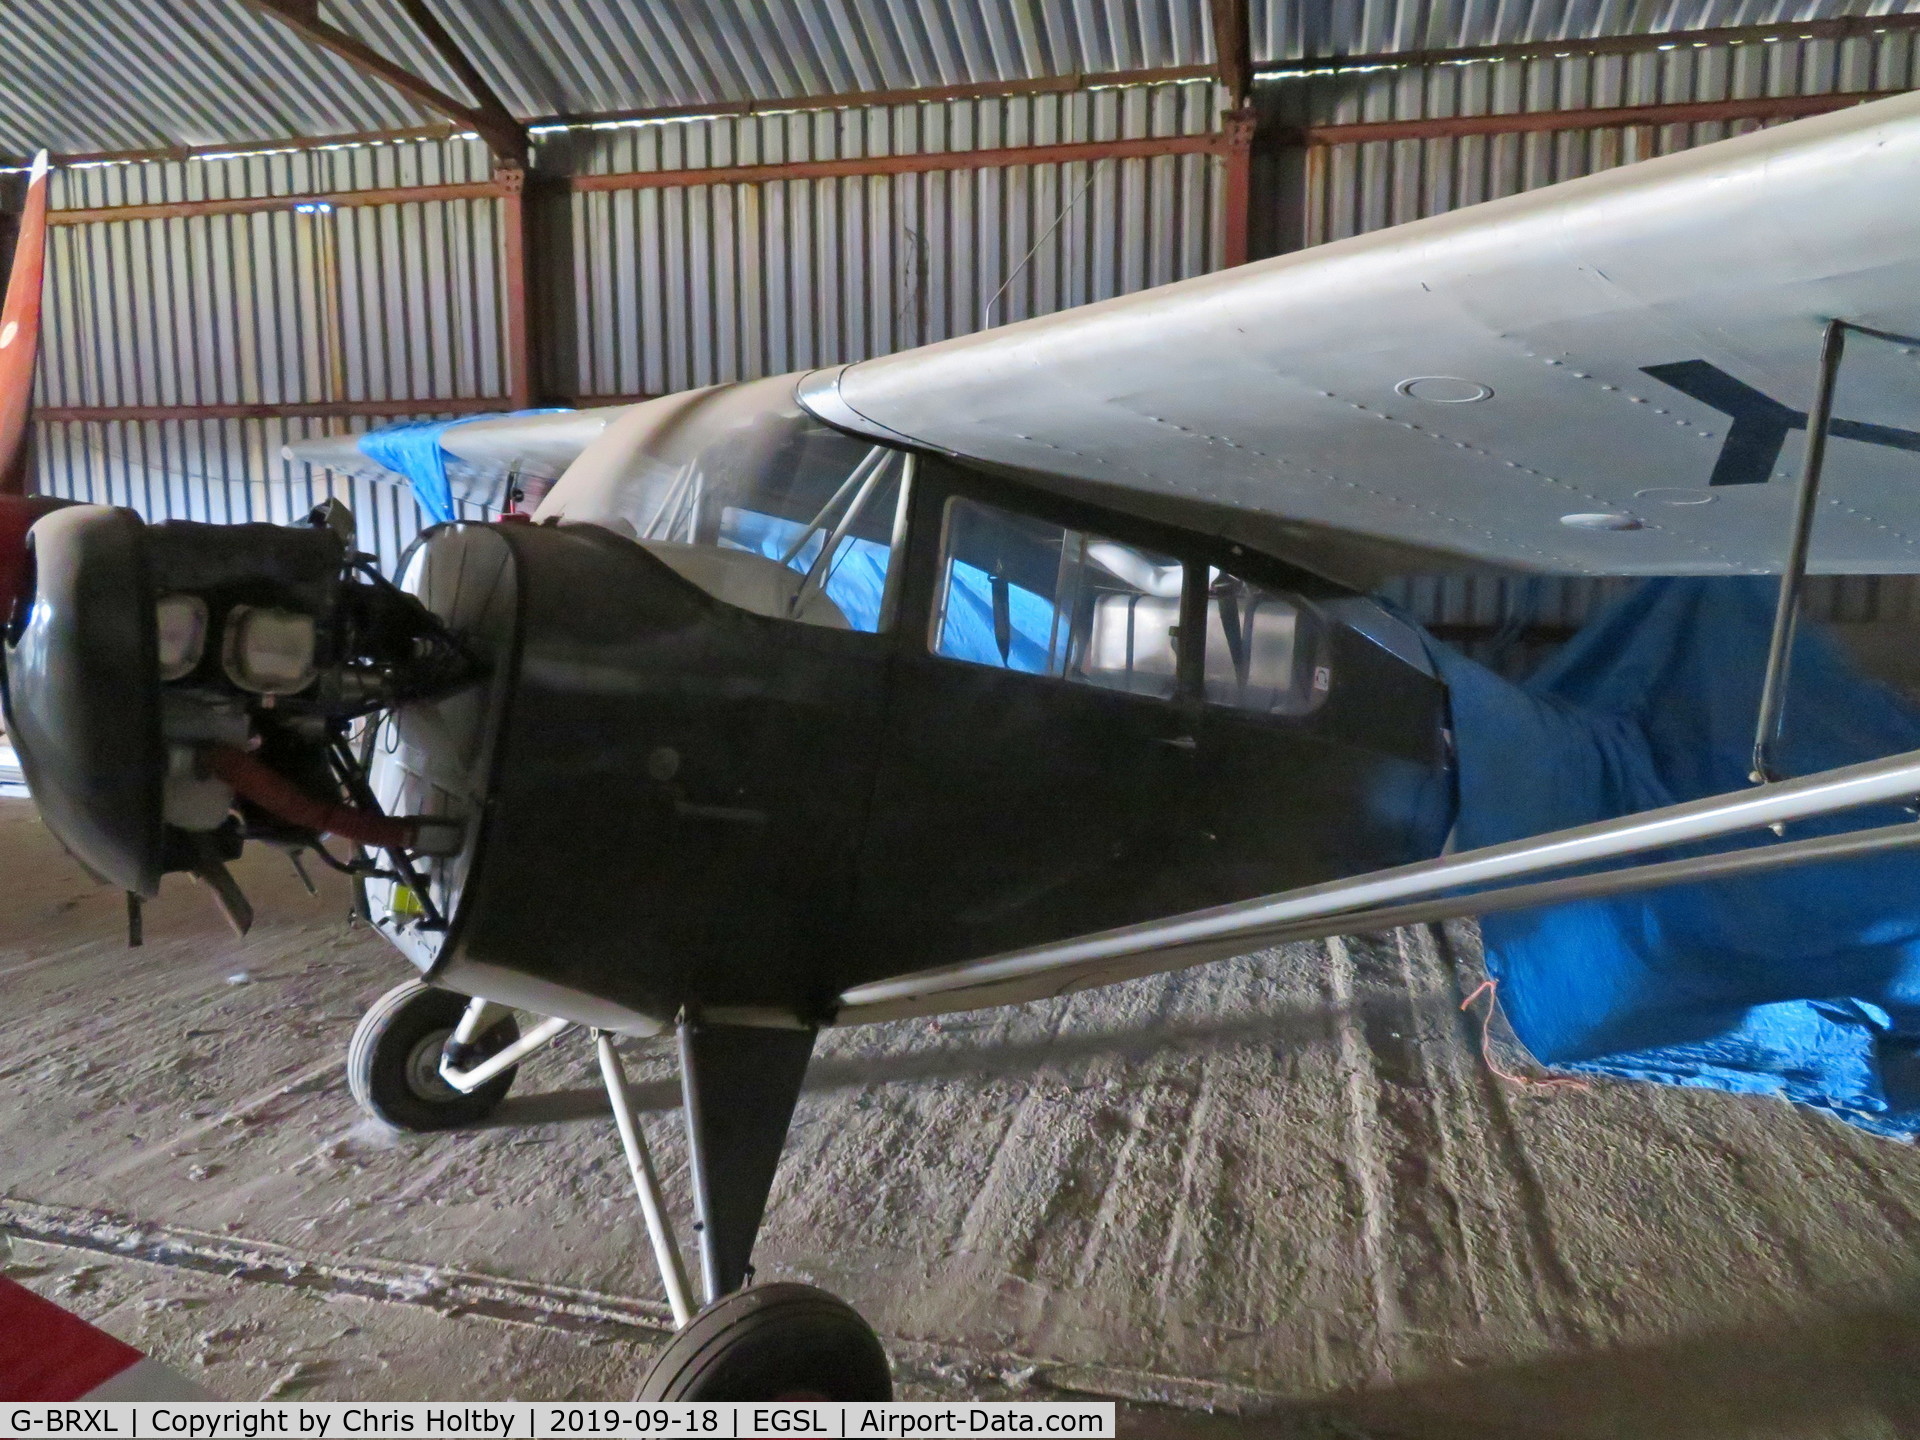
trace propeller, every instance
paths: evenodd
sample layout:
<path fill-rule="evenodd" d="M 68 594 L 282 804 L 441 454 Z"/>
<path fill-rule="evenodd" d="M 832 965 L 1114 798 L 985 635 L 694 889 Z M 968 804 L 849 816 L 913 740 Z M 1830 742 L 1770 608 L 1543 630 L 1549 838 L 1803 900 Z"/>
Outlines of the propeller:
<path fill-rule="evenodd" d="M 0 313 L 0 494 L 24 494 L 28 425 L 39 333 L 46 230 L 48 155 L 43 149 L 32 162 L 25 205 L 21 215 L 12 265 Z"/>
<path fill-rule="evenodd" d="M 69 502 L 26 495 L 29 425 L 39 334 L 44 267 L 49 159 L 44 149 L 32 161 L 25 205 L 20 220 L 12 263 L 0 311 L 0 622 L 9 621 L 17 605 L 24 579 L 27 531 L 40 516 Z"/>

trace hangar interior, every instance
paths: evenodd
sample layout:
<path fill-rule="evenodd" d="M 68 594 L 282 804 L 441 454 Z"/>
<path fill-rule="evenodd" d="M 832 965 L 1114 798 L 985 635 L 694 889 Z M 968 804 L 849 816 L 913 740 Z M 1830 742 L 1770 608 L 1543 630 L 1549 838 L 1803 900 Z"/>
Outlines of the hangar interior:
<path fill-rule="evenodd" d="M 406 491 L 291 461 L 288 444 L 407 421 L 610 404 L 871 357 L 1336 240 L 1917 87 L 1920 12 L 1878 0 L 1635 0 L 1587 5 L 1481 0 L 731 0 L 704 6 L 491 0 L 31 0 L 0 12 L 0 141 L 14 209 L 30 155 L 55 158 L 31 489 L 162 518 L 293 521 L 336 492 L 389 568 L 423 524 Z M 1117 1397 L 1142 1434 L 1252 1428 L 1274 1435 L 1867 1435 L 1920 1433 L 1915 1153 L 1768 1100 L 1502 1075 L 1506 1042 L 1460 1008 L 1481 977 L 1471 926 L 1308 943 L 1016 1010 L 839 1033 L 817 1055 L 760 1251 L 766 1272 L 827 1282 L 875 1319 L 909 1394 Z M 602 1396 L 631 1386 L 664 1328 L 630 1194 L 585 1048 L 541 1057 L 497 1117 L 475 1132 L 400 1140 L 355 1116 L 339 1063 L 357 1012 L 397 977 L 380 942 L 344 925 L 345 886 L 308 898 L 276 856 L 242 862 L 263 918 L 240 942 L 184 883 L 148 908 L 144 949 L 124 952 L 119 896 L 93 887 L 21 801 L 0 812 L 9 896 L 0 913 L 6 1270 L 232 1397 Z M 1552 651 L 1621 585 L 1545 576 L 1399 573 L 1382 589 L 1435 634 L 1516 673 Z M 1809 603 L 1883 673 L 1911 686 L 1920 592 L 1906 576 L 1816 579 Z M 666 1058 L 635 1050 L 643 1109 L 675 1104 Z M 668 1190 L 684 1195 L 686 1154 L 661 1141 Z"/>

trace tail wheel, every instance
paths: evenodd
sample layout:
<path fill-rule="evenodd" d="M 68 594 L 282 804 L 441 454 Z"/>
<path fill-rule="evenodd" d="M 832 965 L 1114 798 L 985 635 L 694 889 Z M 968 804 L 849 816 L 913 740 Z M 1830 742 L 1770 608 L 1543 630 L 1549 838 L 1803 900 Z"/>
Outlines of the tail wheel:
<path fill-rule="evenodd" d="M 385 993 L 361 1018 L 350 1043 L 347 1064 L 348 1087 L 359 1105 L 372 1116 L 399 1130 L 430 1132 L 475 1124 L 497 1109 L 513 1083 L 517 1067 L 511 1067 L 468 1094 L 455 1089 L 438 1074 L 441 1054 L 467 1007 L 469 998 L 410 980 Z M 497 1053 L 519 1039 L 518 1025 L 511 1015 L 502 1018 L 475 1042 L 476 1059 Z"/>
<path fill-rule="evenodd" d="M 647 1373 L 639 1398 L 646 1400 L 883 1402 L 893 1399 L 890 1365 L 877 1335 L 851 1306 L 822 1290 L 796 1282 L 751 1286 L 723 1297 L 701 1311 L 668 1342 Z"/>

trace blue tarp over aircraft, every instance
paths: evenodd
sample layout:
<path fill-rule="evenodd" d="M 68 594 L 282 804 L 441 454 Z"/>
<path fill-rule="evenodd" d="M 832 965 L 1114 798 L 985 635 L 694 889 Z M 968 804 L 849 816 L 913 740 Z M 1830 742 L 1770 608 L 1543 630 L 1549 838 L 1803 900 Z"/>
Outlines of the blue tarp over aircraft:
<path fill-rule="evenodd" d="M 1920 851 L 1788 869 L 1770 874 L 1484 918 L 1487 963 L 1516 1034 L 1541 1062 L 1658 1082 L 1785 1096 L 1887 1136 L 1920 1135 Z M 1745 787 L 1776 584 L 1769 579 L 1650 580 L 1591 622 L 1547 668 L 1522 687 L 1438 645 L 1434 648 L 1452 692 L 1460 764 L 1459 848 L 1467 849 Z M 1781 760 L 1796 775 L 1920 748 L 1920 710 L 1853 667 L 1831 636 L 1803 623 L 1796 647 Z M 1789 838 L 1897 822 L 1912 816 L 1891 805 L 1792 826 Z M 1766 831 L 1733 844 L 1776 844 Z"/>

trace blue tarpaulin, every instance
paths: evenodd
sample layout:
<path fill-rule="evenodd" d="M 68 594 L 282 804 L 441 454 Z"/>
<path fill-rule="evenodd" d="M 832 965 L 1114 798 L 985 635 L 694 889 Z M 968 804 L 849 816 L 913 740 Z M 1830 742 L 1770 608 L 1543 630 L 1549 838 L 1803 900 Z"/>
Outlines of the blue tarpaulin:
<path fill-rule="evenodd" d="M 405 477 L 419 505 L 435 523 L 448 523 L 455 518 L 454 502 L 446 471 L 447 454 L 440 446 L 441 437 L 451 427 L 479 420 L 505 418 L 506 413 L 522 415 L 556 413 L 553 408 L 522 411 L 468 415 L 456 418 L 402 423 L 371 430 L 359 437 L 358 450 L 373 461 Z"/>
<path fill-rule="evenodd" d="M 1516 1034 L 1542 1063 L 1639 1079 L 1788 1097 L 1884 1135 L 1920 1135 L 1920 854 L 1899 853 L 1484 918 L 1487 963 Z M 1545 670 L 1521 687 L 1440 646 L 1434 647 L 1451 692 L 1461 771 L 1457 846 L 1463 850 L 1745 787 L 1776 581 L 1734 578 L 1648 581 L 1586 626 Z M 1803 623 L 1795 651 L 1781 762 L 1795 776 L 1920 748 L 1920 710 L 1855 669 L 1829 634 Z M 1791 826 L 1788 839 L 1903 821 L 1909 813 L 1889 805 Z M 1768 831 L 1730 843 L 1778 843 Z"/>
<path fill-rule="evenodd" d="M 846 537 L 821 587 L 842 612 L 853 630 L 877 631 L 891 550 L 888 546 L 856 537 Z M 782 559 L 804 527 L 798 522 L 758 512 L 729 508 L 724 515 L 721 544 L 748 550 L 776 560 Z M 788 563 L 796 572 L 805 575 L 818 557 L 826 535 L 817 531 Z"/>

